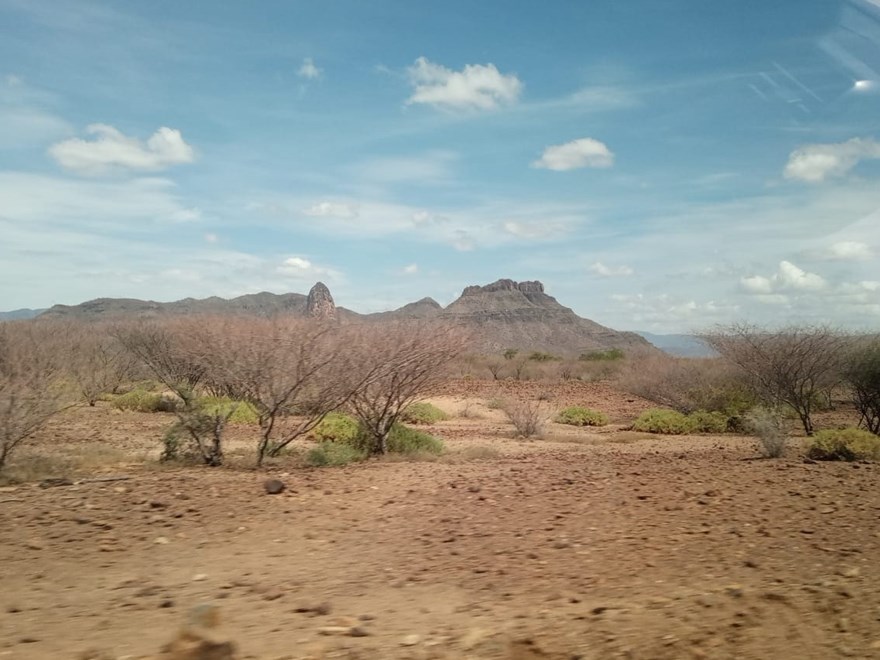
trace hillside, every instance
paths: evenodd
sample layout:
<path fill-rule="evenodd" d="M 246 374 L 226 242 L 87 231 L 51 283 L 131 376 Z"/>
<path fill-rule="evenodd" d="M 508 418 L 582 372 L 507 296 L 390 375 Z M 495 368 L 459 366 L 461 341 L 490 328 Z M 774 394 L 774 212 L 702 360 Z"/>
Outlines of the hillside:
<path fill-rule="evenodd" d="M 445 308 L 431 298 L 424 298 L 390 311 L 368 314 L 360 314 L 336 305 L 328 288 L 318 281 L 306 295 L 296 293 L 276 294 L 265 292 L 226 299 L 215 297 L 204 299 L 189 298 L 167 303 L 129 299 L 101 298 L 73 306 L 57 305 L 44 312 L 39 318 L 72 318 L 84 320 L 99 320 L 111 318 L 156 318 L 173 315 L 198 314 L 242 314 L 262 316 L 285 314 L 337 319 L 341 322 L 384 322 L 405 319 L 435 319 L 449 321 L 473 329 L 479 352 L 494 353 L 509 348 L 531 351 L 544 351 L 561 355 L 577 355 L 586 351 L 611 348 L 650 348 L 651 344 L 635 333 L 617 331 L 581 317 L 546 293 L 541 281 L 517 282 L 506 278 L 484 286 L 467 286 L 459 297 Z"/>

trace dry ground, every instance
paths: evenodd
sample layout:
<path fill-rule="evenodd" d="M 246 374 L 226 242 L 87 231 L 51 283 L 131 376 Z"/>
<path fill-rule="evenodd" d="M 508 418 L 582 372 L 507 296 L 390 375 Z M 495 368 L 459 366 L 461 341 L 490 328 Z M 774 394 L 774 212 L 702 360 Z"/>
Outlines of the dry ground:
<path fill-rule="evenodd" d="M 127 475 L 129 480 L 41 488 L 34 482 L 0 490 L 0 658 L 74 658 L 93 648 L 108 658 L 152 658 L 196 603 L 217 602 L 224 618 L 223 631 L 238 643 L 242 657 L 273 660 L 307 658 L 791 658 L 880 657 L 880 466 L 805 463 L 796 451 L 783 460 L 757 460 L 753 440 L 734 437 L 657 438 L 610 428 L 595 432 L 552 425 L 544 441 L 514 440 L 500 413 L 485 404 L 499 393 L 497 383 L 460 382 L 435 402 L 457 417 L 431 429 L 446 440 L 450 455 L 434 462 L 376 461 L 344 468 L 301 469 L 282 463 L 260 473 L 244 469 L 160 468 L 150 461 L 168 417 L 116 412 L 105 406 L 74 411 L 52 423 L 25 457 L 49 456 L 46 468 L 96 475 Z M 599 385 L 559 387 L 540 392 L 507 386 L 506 396 L 547 396 L 549 406 L 578 402 L 596 406 L 621 424 L 648 405 Z M 229 445 L 240 464 L 252 430 L 236 429 Z M 289 487 L 282 495 L 265 496 L 261 483 L 269 476 L 282 478 Z"/>

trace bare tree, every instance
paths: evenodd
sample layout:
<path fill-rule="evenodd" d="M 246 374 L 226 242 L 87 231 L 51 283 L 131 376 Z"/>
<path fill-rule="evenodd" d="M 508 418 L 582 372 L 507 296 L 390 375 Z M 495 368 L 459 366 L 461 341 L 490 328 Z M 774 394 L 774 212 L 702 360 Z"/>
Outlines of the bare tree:
<path fill-rule="evenodd" d="M 446 370 L 449 364 L 468 348 L 468 337 L 461 328 L 435 323 L 403 321 L 391 324 L 361 325 L 350 329 L 353 337 L 349 348 L 353 361 L 350 370 L 356 382 L 349 404 L 368 436 L 368 450 L 374 454 L 386 454 L 389 433 L 406 407 L 426 394 L 447 377 Z"/>
<path fill-rule="evenodd" d="M 137 359 L 126 349 L 106 324 L 89 324 L 74 322 L 65 327 L 68 342 L 67 369 L 75 382 L 83 398 L 90 406 L 94 406 L 101 395 L 116 392 L 122 384 L 131 379 Z"/>
<path fill-rule="evenodd" d="M 808 436 L 814 433 L 812 413 L 821 396 L 829 396 L 830 391 L 841 381 L 841 369 L 849 339 L 835 330 L 826 326 L 791 327 L 773 331 L 746 324 L 734 324 L 700 336 L 708 345 L 747 375 L 756 391 L 768 407 L 773 408 L 785 403 L 795 410 Z"/>
<path fill-rule="evenodd" d="M 0 322 L 0 469 L 2 469 L 11 453 L 22 443 L 31 437 L 52 417 L 68 405 L 67 392 L 59 381 L 60 370 L 55 349 L 55 335 L 49 323 L 29 322 Z"/>
<path fill-rule="evenodd" d="M 266 455 L 274 456 L 296 439 L 308 433 L 323 420 L 326 415 L 346 403 L 359 383 L 347 366 L 348 347 L 344 345 L 339 327 L 313 319 L 302 320 L 284 317 L 269 319 L 234 319 L 227 322 L 213 340 L 215 363 L 209 363 L 210 378 L 219 382 L 216 386 L 233 397 L 251 403 L 258 413 L 261 432 L 257 450 L 257 465 L 261 465 Z"/>
<path fill-rule="evenodd" d="M 115 334 L 122 345 L 141 361 L 161 383 L 179 397 L 182 405 L 174 411 L 179 421 L 173 430 L 181 432 L 190 439 L 201 459 L 206 465 L 217 466 L 223 463 L 222 439 L 225 426 L 235 409 L 207 413 L 200 405 L 197 387 L 208 378 L 209 365 L 218 361 L 210 356 L 219 349 L 215 341 L 216 337 L 211 331 L 218 321 L 208 318 L 189 317 L 160 321 L 142 321 L 116 327 Z"/>
<path fill-rule="evenodd" d="M 844 379 L 850 388 L 854 403 L 860 415 L 859 425 L 864 425 L 866 429 L 876 435 L 880 435 L 880 339 L 876 336 L 856 339 L 854 348 L 847 357 L 844 369 Z"/>

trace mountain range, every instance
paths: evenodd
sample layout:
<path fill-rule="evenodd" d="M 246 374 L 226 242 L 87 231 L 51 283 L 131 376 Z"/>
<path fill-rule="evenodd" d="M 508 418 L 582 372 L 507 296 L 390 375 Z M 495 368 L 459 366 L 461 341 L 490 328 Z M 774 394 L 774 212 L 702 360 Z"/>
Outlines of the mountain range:
<path fill-rule="evenodd" d="M 156 318 L 172 315 L 199 314 L 240 314 L 266 316 L 286 314 L 302 317 L 336 318 L 341 322 L 379 322 L 403 319 L 435 319 L 463 325 L 473 331 L 476 343 L 475 350 L 485 353 L 496 353 L 509 348 L 574 356 L 585 352 L 615 348 L 627 350 L 652 348 L 652 344 L 640 334 L 615 330 L 581 317 L 546 293 L 540 281 L 517 282 L 509 279 L 502 279 L 484 286 L 467 286 L 456 300 L 444 307 L 431 298 L 424 298 L 391 311 L 363 314 L 336 305 L 328 288 L 321 282 L 316 283 L 307 295 L 296 293 L 276 294 L 264 292 L 227 299 L 216 297 L 201 299 L 188 298 L 166 303 L 133 299 L 100 298 L 72 306 L 56 305 L 46 310 L 19 310 L 16 319 L 37 315 L 41 318 L 72 318 L 82 320 L 102 320 L 112 318 Z"/>

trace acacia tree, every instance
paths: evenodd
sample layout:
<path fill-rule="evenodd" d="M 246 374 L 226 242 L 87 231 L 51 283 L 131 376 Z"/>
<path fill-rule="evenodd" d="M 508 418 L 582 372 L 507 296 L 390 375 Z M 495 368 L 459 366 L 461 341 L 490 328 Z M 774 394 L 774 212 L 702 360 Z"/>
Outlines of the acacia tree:
<path fill-rule="evenodd" d="M 11 453 L 36 432 L 53 416 L 68 406 L 67 393 L 58 381 L 60 371 L 54 329 L 46 322 L 0 322 L 0 469 L 2 469 Z"/>
<path fill-rule="evenodd" d="M 466 350 L 469 342 L 466 333 L 458 327 L 421 321 L 401 321 L 374 325 L 360 325 L 351 329 L 348 351 L 352 361 L 348 368 L 354 381 L 348 405 L 358 419 L 366 436 L 367 450 L 372 454 L 385 454 L 388 450 L 388 436 L 405 408 L 430 392 L 431 388 L 445 380 L 447 366 Z"/>
<path fill-rule="evenodd" d="M 209 378 L 209 365 L 218 362 L 211 354 L 219 349 L 215 334 L 211 331 L 218 323 L 214 318 L 188 317 L 158 321 L 141 321 L 118 326 L 114 333 L 123 346 L 141 361 L 161 383 L 179 397 L 181 405 L 174 410 L 179 422 L 168 432 L 173 435 L 181 431 L 190 441 L 205 465 L 218 466 L 223 462 L 222 440 L 225 427 L 235 408 L 206 412 L 200 404 L 197 388 Z M 166 455 L 169 455 L 170 445 L 166 445 Z"/>
<path fill-rule="evenodd" d="M 257 449 L 257 466 L 261 465 L 265 457 L 277 455 L 293 441 L 309 432 L 323 420 L 325 416 L 346 403 L 359 383 L 347 366 L 347 350 L 339 326 L 314 319 L 297 319 L 286 317 L 276 317 L 269 319 L 233 319 L 224 324 L 221 331 L 215 333 L 213 359 L 208 360 L 208 370 L 215 388 L 252 405 L 259 415 L 260 437 Z"/>
<path fill-rule="evenodd" d="M 847 357 L 843 371 L 844 379 L 850 388 L 854 403 L 860 415 L 860 425 L 864 425 L 866 429 L 875 434 L 880 436 L 880 337 L 862 339 Z"/>
<path fill-rule="evenodd" d="M 733 324 L 702 335 L 702 339 L 713 349 L 741 370 L 749 379 L 758 396 L 770 407 L 774 408 L 786 403 L 796 412 L 808 436 L 814 433 L 812 414 L 820 396 L 830 396 L 831 390 L 841 382 L 841 368 L 849 341 L 847 337 L 827 326 L 815 326 L 791 327 L 774 331 L 747 324 Z"/>

